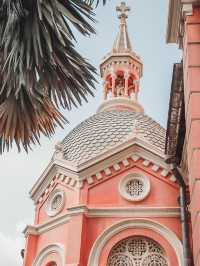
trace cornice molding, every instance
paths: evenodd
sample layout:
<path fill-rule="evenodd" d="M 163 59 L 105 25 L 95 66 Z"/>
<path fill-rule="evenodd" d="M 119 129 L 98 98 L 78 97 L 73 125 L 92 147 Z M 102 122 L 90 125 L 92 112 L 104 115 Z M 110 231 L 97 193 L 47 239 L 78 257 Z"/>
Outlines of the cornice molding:
<path fill-rule="evenodd" d="M 166 42 L 169 43 L 174 43 L 178 44 L 181 49 L 182 47 L 182 42 L 184 35 L 184 25 L 185 17 L 193 14 L 193 5 L 195 4 L 199 4 L 200 2 L 199 0 L 170 0 L 169 2 L 168 21 L 167 31 Z"/>
<path fill-rule="evenodd" d="M 46 180 L 38 188 L 34 195 L 32 197 L 36 205 L 37 203 L 42 204 L 46 200 L 49 194 L 55 186 L 56 183 L 59 183 L 63 185 L 78 191 L 83 188 L 86 182 L 90 187 L 99 183 L 103 180 L 106 180 L 117 174 L 123 173 L 125 169 L 130 169 L 139 163 L 140 167 L 147 168 L 147 171 L 151 171 L 153 174 L 159 172 L 159 176 L 160 176 L 168 183 L 176 187 L 176 180 L 175 176 L 171 172 L 169 166 L 165 163 L 163 159 L 159 157 L 154 155 L 150 152 L 140 147 L 136 146 L 132 146 L 119 153 L 118 153 L 111 157 L 107 158 L 107 160 L 101 162 L 91 167 L 80 173 L 74 174 L 72 175 L 68 170 L 63 168 L 56 165 L 56 175 L 53 176 L 52 174 L 46 176 Z"/>
<path fill-rule="evenodd" d="M 46 222 L 39 225 L 27 225 L 24 230 L 23 233 L 25 236 L 26 238 L 29 235 L 40 235 L 57 227 L 67 223 L 69 222 L 70 218 L 69 214 L 68 213 L 54 218 L 53 218 Z"/>
<path fill-rule="evenodd" d="M 120 108 L 123 110 L 125 109 L 140 113 L 144 113 L 144 110 L 142 106 L 138 102 L 133 100 L 126 97 L 119 97 L 115 98 L 109 99 L 103 101 L 102 103 L 99 107 L 97 111 L 98 112 L 103 112 L 109 110 L 114 110 L 118 108 L 119 110 Z"/>
<path fill-rule="evenodd" d="M 167 181 L 175 185 L 176 179 L 170 170 L 169 165 L 164 162 L 164 155 L 153 152 L 153 146 L 146 149 L 141 145 L 143 144 L 138 145 L 136 141 L 134 139 L 133 145 L 129 140 L 128 145 L 124 145 L 124 149 L 110 156 L 108 151 L 107 159 L 97 161 L 96 165 L 94 163 L 89 167 L 79 172 L 76 172 L 69 169 L 67 164 L 65 164 L 65 160 L 55 160 L 51 162 L 51 163 L 44 172 L 36 184 L 33 188 L 30 193 L 31 198 L 34 200 L 35 204 L 39 203 L 42 204 L 48 196 L 48 195 L 55 185 L 55 183 L 61 183 L 66 186 L 78 190 L 82 189 L 86 181 L 89 186 L 101 181 L 103 178 L 106 179 L 124 170 L 124 168 L 128 169 L 132 167 L 138 163 L 139 160 L 143 167 L 147 167 L 149 171 L 155 172 L 155 173 L 159 171 L 161 176 Z M 147 142 L 143 146 L 148 147 Z M 141 139 L 139 143 L 142 143 Z M 148 166 L 151 164 L 151 167 Z"/>
<path fill-rule="evenodd" d="M 83 205 L 82 206 L 78 206 L 67 209 L 67 213 L 51 219 L 45 223 L 33 226 L 34 225 L 27 225 L 23 232 L 26 238 L 29 235 L 40 235 L 57 227 L 70 222 L 71 217 L 77 215 L 84 215 L 90 218 L 104 218 L 108 217 L 125 218 L 135 218 L 139 217 L 144 218 L 154 218 L 158 217 L 167 218 L 165 217 L 172 218 L 180 218 L 180 208 L 178 207 L 131 207 L 97 208 L 89 208 Z"/>
<path fill-rule="evenodd" d="M 115 61 L 127 61 L 129 62 L 134 61 L 139 64 L 142 65 L 143 65 L 141 58 L 133 52 L 131 53 L 117 53 L 110 52 L 112 53 L 109 53 L 105 56 L 102 58 L 100 66 L 100 72 L 102 77 L 103 75 L 103 69 L 104 67 L 106 71 L 107 70 L 109 69 L 109 64 L 112 64 L 114 60 Z M 142 69 L 141 76 L 143 73 L 143 67 Z"/>
<path fill-rule="evenodd" d="M 88 217 L 115 217 L 127 217 L 125 218 L 131 217 L 129 218 L 135 217 L 133 218 L 140 217 L 168 217 L 179 218 L 180 216 L 180 208 L 178 207 L 133 207 L 135 208 L 130 207 L 126 207 L 124 208 L 92 208 L 88 209 L 87 214 Z"/>
<path fill-rule="evenodd" d="M 165 156 L 161 149 L 156 147 L 144 140 L 141 136 L 137 134 L 130 137 L 126 141 L 119 145 L 84 163 L 80 165 L 73 164 L 73 163 L 61 158 L 60 154 L 59 154 L 55 153 L 53 157 L 47 167 L 34 185 L 29 193 L 31 198 L 36 202 L 39 198 L 42 193 L 46 190 L 51 182 L 60 174 L 67 176 L 67 177 L 76 181 L 77 187 L 82 188 L 82 181 L 87 178 L 93 173 L 94 175 L 98 171 L 97 169 L 99 164 L 99 171 L 110 166 L 112 160 L 116 160 L 113 158 L 119 154 L 121 159 L 122 152 L 131 147 L 137 147 L 136 151 L 140 150 L 144 150 L 146 154 L 150 154 L 149 158 L 153 158 L 153 162 L 154 161 L 164 168 L 168 167 L 164 162 Z M 132 155 L 134 152 L 132 150 Z M 126 156 L 125 154 L 122 156 Z"/>

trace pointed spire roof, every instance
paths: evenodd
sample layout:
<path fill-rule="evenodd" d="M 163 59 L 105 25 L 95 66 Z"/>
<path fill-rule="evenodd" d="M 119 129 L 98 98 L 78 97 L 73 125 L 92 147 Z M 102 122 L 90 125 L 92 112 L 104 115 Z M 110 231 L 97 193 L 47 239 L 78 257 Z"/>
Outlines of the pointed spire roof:
<path fill-rule="evenodd" d="M 119 30 L 118 34 L 113 46 L 113 53 L 123 53 L 132 52 L 132 48 L 128 33 L 127 27 L 126 20 L 128 17 L 128 11 L 130 11 L 130 7 L 126 6 L 125 2 L 121 2 L 121 5 L 116 7 L 116 9 L 118 13 L 118 18 L 120 19 L 120 23 Z"/>

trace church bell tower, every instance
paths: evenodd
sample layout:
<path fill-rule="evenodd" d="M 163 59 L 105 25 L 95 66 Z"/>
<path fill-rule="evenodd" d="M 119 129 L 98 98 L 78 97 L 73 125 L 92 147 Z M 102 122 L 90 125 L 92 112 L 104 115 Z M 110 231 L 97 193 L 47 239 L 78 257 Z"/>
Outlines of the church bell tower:
<path fill-rule="evenodd" d="M 120 22 L 118 34 L 113 46 L 112 51 L 105 56 L 102 61 L 100 66 L 101 76 L 103 80 L 104 84 L 104 101 L 98 110 L 102 111 L 110 109 L 117 107 L 132 110 L 138 112 L 143 112 L 143 108 L 138 101 L 138 95 L 140 87 L 140 79 L 143 73 L 143 65 L 139 56 L 133 51 L 127 28 L 127 22 L 126 22 L 130 8 L 126 6 L 125 2 L 123 2 L 116 9 L 118 13 L 118 17 Z"/>

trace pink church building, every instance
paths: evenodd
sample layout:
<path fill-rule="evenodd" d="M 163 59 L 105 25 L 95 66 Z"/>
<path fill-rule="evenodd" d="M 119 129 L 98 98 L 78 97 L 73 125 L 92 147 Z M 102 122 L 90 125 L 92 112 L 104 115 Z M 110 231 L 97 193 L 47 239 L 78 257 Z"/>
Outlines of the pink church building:
<path fill-rule="evenodd" d="M 117 9 L 119 20 L 119 32 L 110 53 L 105 56 L 100 65 L 101 76 L 104 82 L 103 89 L 104 98 L 95 114 L 77 126 L 57 145 L 50 163 L 32 188 L 30 195 L 35 204 L 35 220 L 33 225 L 28 225 L 25 230 L 26 244 L 24 260 L 24 266 L 181 266 L 192 265 L 190 261 L 188 238 L 190 230 L 187 219 L 187 211 L 183 203 L 185 193 L 180 188 L 180 181 L 176 172 L 166 160 L 165 148 L 166 130 L 146 114 L 138 99 L 140 88 L 140 80 L 143 74 L 143 64 L 141 59 L 132 48 L 127 29 L 128 8 L 123 1 Z M 199 20 L 200 12 L 196 11 Z"/>

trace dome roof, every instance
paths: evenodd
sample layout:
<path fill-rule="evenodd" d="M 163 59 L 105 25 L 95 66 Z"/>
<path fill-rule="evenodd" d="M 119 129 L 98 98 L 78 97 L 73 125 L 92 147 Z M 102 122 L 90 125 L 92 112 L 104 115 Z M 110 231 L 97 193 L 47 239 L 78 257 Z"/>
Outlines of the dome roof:
<path fill-rule="evenodd" d="M 100 112 L 92 116 L 84 121 L 76 127 L 66 136 L 62 142 L 62 145 L 64 153 L 64 158 L 67 160 L 77 164 L 78 165 L 83 163 L 121 144 L 129 139 L 136 134 L 145 141 L 150 144 L 158 148 L 162 151 L 164 151 L 165 139 L 165 129 L 163 128 L 156 122 L 146 115 L 140 113 L 136 113 L 131 111 L 127 111 L 113 110 L 114 111 Z"/>

